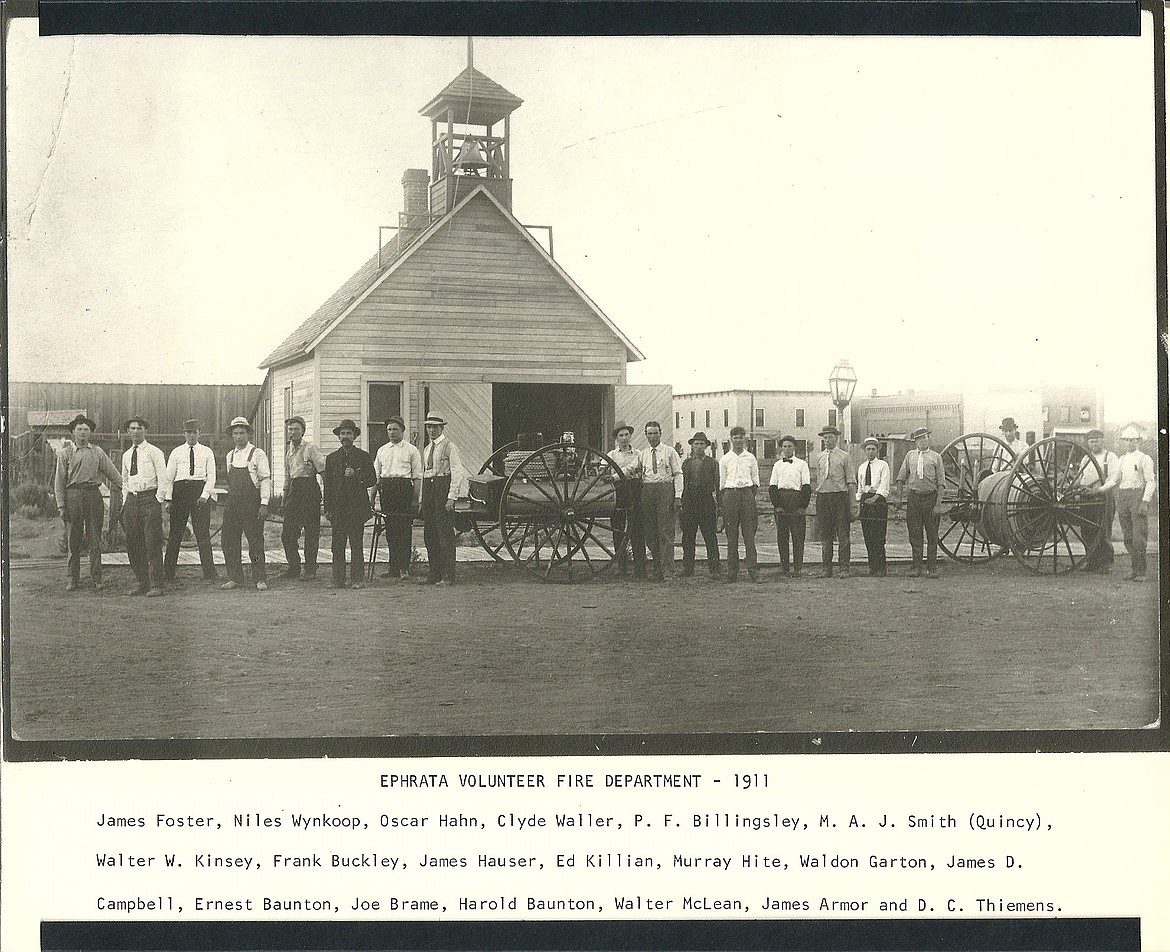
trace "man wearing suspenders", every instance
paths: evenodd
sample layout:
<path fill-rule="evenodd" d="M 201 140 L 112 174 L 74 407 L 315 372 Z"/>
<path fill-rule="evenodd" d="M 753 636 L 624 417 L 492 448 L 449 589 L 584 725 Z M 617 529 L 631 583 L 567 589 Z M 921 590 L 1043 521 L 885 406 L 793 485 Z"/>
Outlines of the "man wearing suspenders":
<path fill-rule="evenodd" d="M 244 416 L 232 419 L 229 431 L 235 444 L 226 457 L 228 495 L 221 528 L 223 552 L 228 579 L 220 588 L 233 589 L 246 584 L 242 567 L 242 536 L 247 535 L 249 555 L 252 565 L 252 578 L 257 590 L 267 591 L 264 530 L 272 484 L 270 467 L 265 453 L 251 443 L 253 428 Z"/>

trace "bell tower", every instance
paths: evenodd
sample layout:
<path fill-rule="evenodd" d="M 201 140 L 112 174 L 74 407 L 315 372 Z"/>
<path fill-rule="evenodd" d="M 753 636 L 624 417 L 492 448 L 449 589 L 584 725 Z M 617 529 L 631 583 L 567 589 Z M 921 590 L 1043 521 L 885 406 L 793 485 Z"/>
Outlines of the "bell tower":
<path fill-rule="evenodd" d="M 468 38 L 468 66 L 419 111 L 432 123 L 432 166 L 430 180 L 430 212 L 435 216 L 446 214 L 476 186 L 485 185 L 505 208 L 511 209 L 510 146 L 510 114 L 524 102 L 473 67 L 473 41 Z"/>

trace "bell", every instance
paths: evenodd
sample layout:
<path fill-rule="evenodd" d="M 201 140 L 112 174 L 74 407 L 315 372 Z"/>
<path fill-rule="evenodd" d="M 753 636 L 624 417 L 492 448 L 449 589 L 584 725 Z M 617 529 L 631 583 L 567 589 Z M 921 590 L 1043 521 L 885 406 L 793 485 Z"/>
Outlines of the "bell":
<path fill-rule="evenodd" d="M 466 174 L 478 175 L 480 170 L 486 169 L 488 165 L 476 141 L 470 138 L 464 140 L 455 163 L 456 167 Z"/>

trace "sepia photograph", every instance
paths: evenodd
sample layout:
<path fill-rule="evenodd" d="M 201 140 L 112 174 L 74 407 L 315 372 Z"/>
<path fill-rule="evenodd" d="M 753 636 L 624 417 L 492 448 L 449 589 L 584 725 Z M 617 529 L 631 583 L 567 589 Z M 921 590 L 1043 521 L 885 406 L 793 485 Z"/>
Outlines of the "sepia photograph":
<path fill-rule="evenodd" d="M 388 741 L 533 738 L 646 737 L 683 752 L 690 738 L 771 738 L 857 735 L 904 750 L 914 733 L 975 734 L 994 752 L 999 732 L 1075 732 L 1087 746 L 1130 750 L 1161 725 L 1164 430 L 1159 437 L 1155 73 L 1152 17 L 1143 11 L 1142 37 L 345 37 L 39 36 L 35 20 L 13 21 L 7 31 L 7 724 L 9 745 L 157 741 Z"/>

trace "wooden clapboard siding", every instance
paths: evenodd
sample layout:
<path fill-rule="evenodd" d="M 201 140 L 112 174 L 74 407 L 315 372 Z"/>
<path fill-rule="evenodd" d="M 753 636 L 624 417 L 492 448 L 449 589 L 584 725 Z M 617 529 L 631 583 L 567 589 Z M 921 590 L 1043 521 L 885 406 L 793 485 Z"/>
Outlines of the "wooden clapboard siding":
<path fill-rule="evenodd" d="M 282 494 L 285 480 L 284 459 L 285 427 L 285 408 L 284 395 L 286 386 L 292 385 L 292 415 L 300 415 L 306 419 L 306 440 L 320 444 L 319 427 L 315 418 L 316 391 L 315 364 L 314 357 L 310 356 L 301 360 L 273 368 L 269 379 L 271 390 L 270 415 L 271 450 L 269 454 L 273 476 L 273 491 Z"/>
<path fill-rule="evenodd" d="M 615 388 L 614 403 L 615 422 L 620 421 L 627 423 L 634 428 L 632 443 L 638 447 L 646 446 L 643 428 L 645 423 L 656 419 L 662 426 L 662 443 L 672 446 L 676 439 L 673 426 L 672 385 L 642 384 L 638 385 L 623 385 Z"/>
<path fill-rule="evenodd" d="M 447 422 L 446 434 L 459 448 L 465 468 L 472 474 L 476 473 L 492 453 L 492 384 L 457 381 L 429 382 L 430 412 L 442 415 Z"/>

